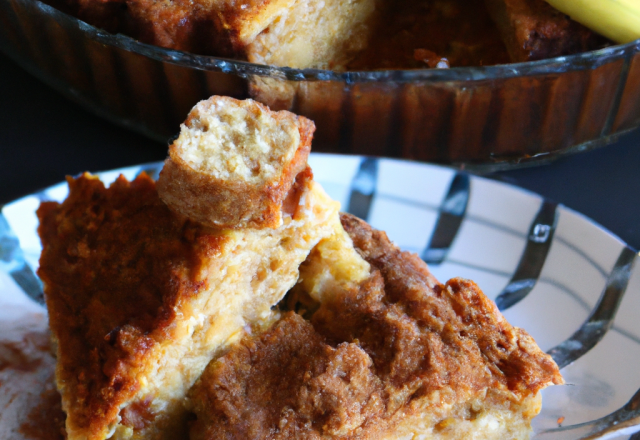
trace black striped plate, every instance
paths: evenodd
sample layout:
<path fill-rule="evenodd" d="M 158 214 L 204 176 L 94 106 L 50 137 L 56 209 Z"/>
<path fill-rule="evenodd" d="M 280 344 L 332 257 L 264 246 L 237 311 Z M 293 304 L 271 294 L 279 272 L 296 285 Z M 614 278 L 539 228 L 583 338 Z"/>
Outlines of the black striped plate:
<path fill-rule="evenodd" d="M 542 348 L 552 354 L 563 370 L 563 374 L 569 386 L 553 387 L 544 392 L 543 410 L 534 423 L 536 431 L 555 429 L 561 416 L 567 426 L 605 417 L 624 405 L 640 387 L 640 265 L 635 264 L 637 253 L 616 237 L 580 214 L 526 191 L 498 182 L 465 174 L 443 167 L 396 160 L 313 154 L 310 161 L 315 177 L 332 197 L 341 202 L 343 207 L 364 218 L 375 227 L 384 230 L 400 246 L 421 256 L 441 281 L 459 275 L 475 280 L 488 296 L 496 301 L 509 321 L 531 333 Z M 40 283 L 35 274 L 40 247 L 36 232 L 35 210 L 41 200 L 61 200 L 67 195 L 66 184 L 60 184 L 4 206 L 0 218 L 0 304 L 31 301 L 29 307 L 37 307 L 28 297 L 41 301 Z M 121 173 L 131 179 L 144 169 L 153 176 L 162 165 L 155 163 L 98 174 L 106 182 L 112 181 Z"/>

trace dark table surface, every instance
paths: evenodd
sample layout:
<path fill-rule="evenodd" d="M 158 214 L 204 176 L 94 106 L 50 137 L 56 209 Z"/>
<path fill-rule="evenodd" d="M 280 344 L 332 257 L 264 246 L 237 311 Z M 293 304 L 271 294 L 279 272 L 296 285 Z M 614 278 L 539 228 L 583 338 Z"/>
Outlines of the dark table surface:
<path fill-rule="evenodd" d="M 114 125 L 91 114 L 63 97 L 24 71 L 4 55 L 0 54 L 0 205 L 14 199 L 63 180 L 66 175 L 74 175 L 86 170 L 98 171 L 165 159 L 166 146 Z M 640 247 L 640 130 L 636 130 L 608 146 L 587 152 L 562 158 L 545 165 L 493 173 L 489 176 L 533 191 L 582 213 L 604 226 L 636 249 Z"/>

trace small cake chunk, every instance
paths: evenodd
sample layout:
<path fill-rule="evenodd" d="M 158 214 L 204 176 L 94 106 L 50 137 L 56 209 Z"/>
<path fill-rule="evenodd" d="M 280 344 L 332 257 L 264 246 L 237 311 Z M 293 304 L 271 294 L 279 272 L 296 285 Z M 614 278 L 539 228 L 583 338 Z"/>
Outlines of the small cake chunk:
<path fill-rule="evenodd" d="M 242 101 L 227 97 L 214 96 L 197 104 L 190 113 L 182 126 L 180 135 L 169 148 L 169 155 L 158 181 L 158 191 L 163 201 L 174 210 L 202 224 L 214 227 L 277 227 L 282 223 L 283 205 L 299 174 L 305 171 L 315 125 L 309 119 L 284 111 L 274 112 L 264 105 L 252 100 Z"/>
<path fill-rule="evenodd" d="M 300 68 L 315 68 L 345 70 L 347 64 L 353 57 L 367 46 L 370 37 L 376 28 L 381 7 L 381 0 L 361 0 L 355 1 L 333 0 L 296 0 L 287 8 L 280 8 L 265 28 L 251 40 L 245 40 L 245 52 L 248 60 L 255 63 Z"/>
<path fill-rule="evenodd" d="M 602 46 L 606 43 L 605 39 L 551 6 L 544 0 L 485 0 L 488 11 L 498 27 L 508 51 L 512 62 L 520 62 L 531 61 L 568 55 L 595 49 Z"/>

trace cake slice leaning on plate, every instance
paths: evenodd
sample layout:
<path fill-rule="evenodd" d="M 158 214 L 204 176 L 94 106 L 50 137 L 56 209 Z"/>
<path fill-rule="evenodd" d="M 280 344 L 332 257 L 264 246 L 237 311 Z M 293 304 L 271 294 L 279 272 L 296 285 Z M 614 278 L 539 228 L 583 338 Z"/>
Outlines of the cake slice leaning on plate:
<path fill-rule="evenodd" d="M 196 418 L 191 427 L 191 440 L 243 439 L 248 440 L 330 439 L 334 440 L 529 439 L 531 419 L 541 410 L 540 390 L 549 385 L 564 383 L 555 362 L 539 349 L 527 332 L 511 326 L 492 303 L 471 280 L 455 279 L 441 285 L 416 255 L 400 251 L 384 234 L 351 215 L 343 214 L 342 223 L 349 236 L 337 234 L 320 242 L 300 269 L 301 280 L 282 303 L 282 309 L 296 310 L 284 313 L 274 326 L 261 335 L 246 337 L 227 354 L 211 363 L 188 395 Z M 358 260 L 369 263 L 368 275 L 362 278 Z"/>
<path fill-rule="evenodd" d="M 57 352 L 56 383 L 62 397 L 68 439 L 179 439 L 186 431 L 186 411 L 183 404 L 186 393 L 212 358 L 221 355 L 243 333 L 268 326 L 275 318 L 271 309 L 298 280 L 298 268 L 318 241 L 342 231 L 338 214 L 339 204 L 329 199 L 305 166 L 314 123 L 286 112 L 276 113 L 258 103 L 215 97 L 196 106 L 171 149 L 166 169 L 157 185 L 143 173 L 130 183 L 122 175 L 108 188 L 88 173 L 69 181 L 70 193 L 64 203 L 44 202 L 38 211 L 43 249 L 38 273 L 44 283 L 51 331 Z M 232 195 L 231 204 L 218 203 L 218 211 L 207 204 L 218 194 Z M 197 204 L 199 183 L 206 203 Z M 210 170 L 213 162 L 223 167 L 216 172 Z"/>

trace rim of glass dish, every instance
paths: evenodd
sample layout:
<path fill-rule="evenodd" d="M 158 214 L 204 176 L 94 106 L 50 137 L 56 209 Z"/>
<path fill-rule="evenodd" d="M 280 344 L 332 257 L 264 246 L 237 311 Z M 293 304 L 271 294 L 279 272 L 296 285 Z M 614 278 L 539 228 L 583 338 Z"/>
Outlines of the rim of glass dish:
<path fill-rule="evenodd" d="M 516 77 L 555 74 L 571 71 L 593 69 L 618 59 L 628 58 L 640 51 L 640 39 L 624 44 L 612 46 L 589 52 L 536 61 L 479 67 L 462 67 L 442 69 L 383 70 L 371 71 L 349 71 L 341 72 L 319 69 L 300 69 L 264 65 L 213 56 L 199 55 L 177 50 L 168 49 L 140 42 L 131 37 L 121 34 L 113 34 L 93 26 L 37 0 L 22 0 L 32 2 L 41 12 L 50 15 L 59 22 L 76 28 L 95 41 L 145 56 L 152 59 L 198 70 L 215 71 L 232 74 L 245 78 L 256 76 L 296 81 L 330 81 L 346 83 L 387 82 L 413 82 L 420 81 L 437 82 L 482 81 Z"/>

